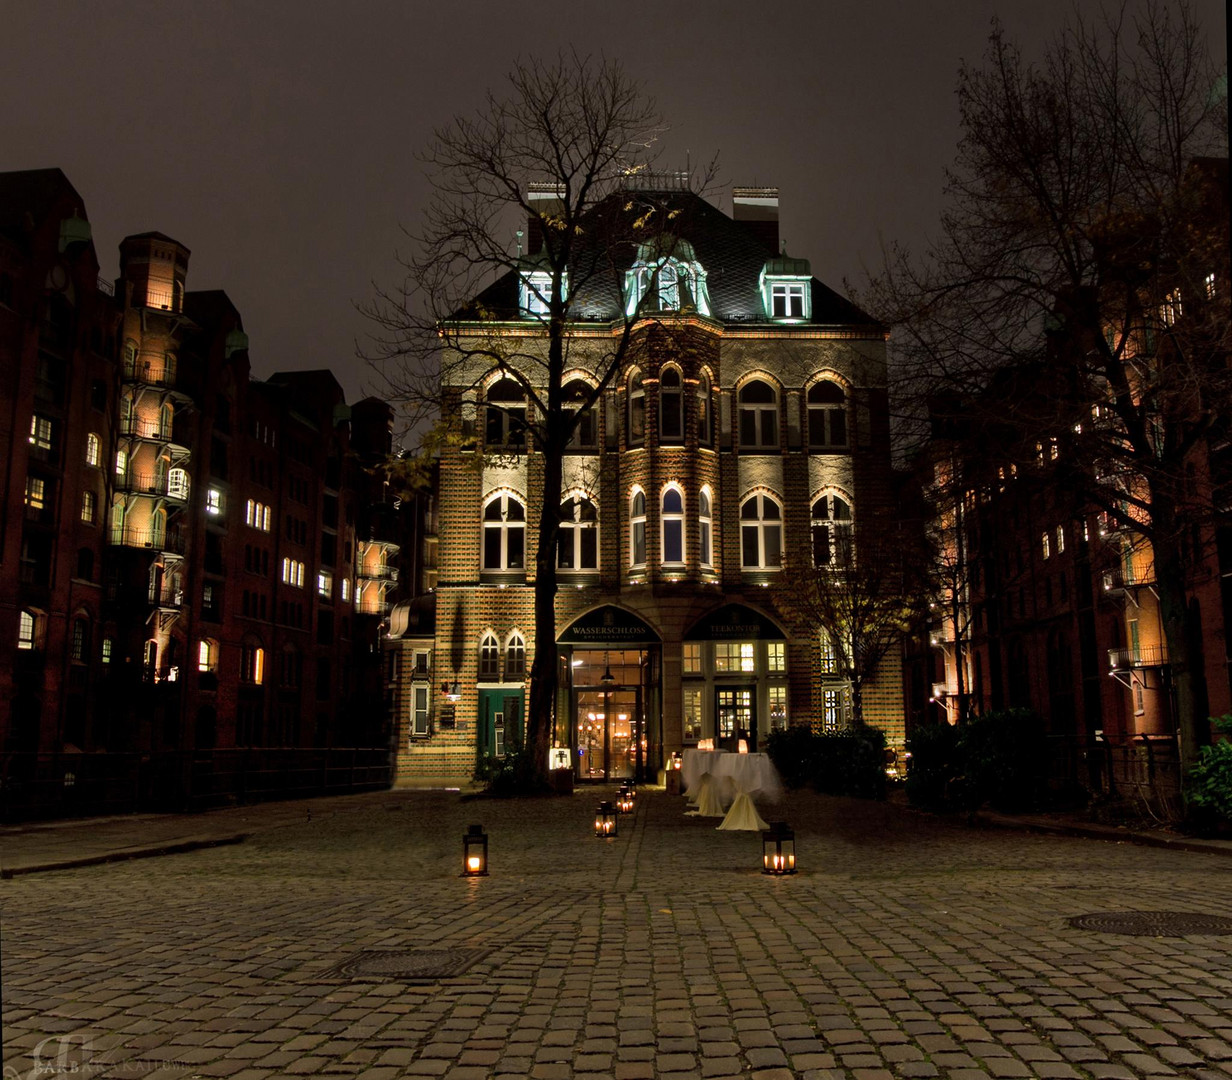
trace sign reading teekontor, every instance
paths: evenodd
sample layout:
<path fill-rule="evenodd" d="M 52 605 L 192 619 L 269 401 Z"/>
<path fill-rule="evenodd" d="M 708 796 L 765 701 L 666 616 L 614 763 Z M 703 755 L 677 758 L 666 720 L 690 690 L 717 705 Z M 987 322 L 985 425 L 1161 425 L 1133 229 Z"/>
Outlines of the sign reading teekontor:
<path fill-rule="evenodd" d="M 786 636 L 777 625 L 761 614 L 743 605 L 737 604 L 728 604 L 696 622 L 684 635 L 684 640 L 755 640 L 760 639 L 783 640 Z"/>
<path fill-rule="evenodd" d="M 660 635 L 634 613 L 608 604 L 583 614 L 562 633 L 558 639 L 561 644 L 596 644 L 606 646 L 615 646 L 648 643 L 659 643 Z"/>

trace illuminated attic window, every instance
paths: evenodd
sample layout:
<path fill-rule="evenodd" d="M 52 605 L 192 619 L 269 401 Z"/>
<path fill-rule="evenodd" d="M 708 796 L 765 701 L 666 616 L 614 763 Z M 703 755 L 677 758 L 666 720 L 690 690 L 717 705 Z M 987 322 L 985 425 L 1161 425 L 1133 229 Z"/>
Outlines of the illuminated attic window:
<path fill-rule="evenodd" d="M 654 243 L 639 245 L 637 258 L 632 268 L 626 272 L 626 314 L 631 316 L 638 312 L 693 311 L 705 316 L 712 315 L 705 270 L 697 260 L 692 247 L 687 241 L 664 236 Z"/>
<path fill-rule="evenodd" d="M 521 318 L 542 318 L 548 315 L 552 284 L 552 276 L 544 259 L 533 257 L 523 260 L 523 267 L 520 271 L 519 294 L 519 307 Z M 562 281 L 562 294 L 567 297 L 568 291 L 568 276 L 566 272 Z"/>
<path fill-rule="evenodd" d="M 808 260 L 791 258 L 785 253 L 767 261 L 761 273 L 761 288 L 764 311 L 768 317 L 777 321 L 808 320 L 811 316 L 811 268 Z"/>

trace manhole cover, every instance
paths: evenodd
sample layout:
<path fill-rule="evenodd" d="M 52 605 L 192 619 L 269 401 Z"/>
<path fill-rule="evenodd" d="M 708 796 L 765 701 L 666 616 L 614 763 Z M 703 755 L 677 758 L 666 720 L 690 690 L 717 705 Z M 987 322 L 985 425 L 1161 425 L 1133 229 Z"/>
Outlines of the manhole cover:
<path fill-rule="evenodd" d="M 392 981 L 431 981 L 455 977 L 464 973 L 489 951 L 484 949 L 463 948 L 461 949 L 371 950 L 358 953 L 324 973 L 324 978 L 354 979 L 377 978 Z"/>
<path fill-rule="evenodd" d="M 1172 937 L 1195 935 L 1232 935 L 1232 918 L 1198 913 L 1160 911 L 1095 913 L 1072 917 L 1068 921 L 1070 926 L 1077 929 L 1137 936 Z"/>

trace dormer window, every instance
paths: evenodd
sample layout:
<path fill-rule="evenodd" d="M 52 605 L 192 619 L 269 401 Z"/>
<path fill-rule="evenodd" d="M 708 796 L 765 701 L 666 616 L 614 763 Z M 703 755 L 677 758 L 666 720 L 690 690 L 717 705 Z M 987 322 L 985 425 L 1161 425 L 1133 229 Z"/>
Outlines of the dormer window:
<path fill-rule="evenodd" d="M 791 258 L 785 253 L 767 261 L 761 274 L 761 287 L 764 310 L 769 318 L 776 320 L 805 320 L 811 318 L 811 267 L 807 260 Z"/>
<path fill-rule="evenodd" d="M 647 312 L 692 311 L 709 316 L 711 311 L 705 270 L 696 259 L 692 246 L 686 241 L 663 236 L 654 243 L 640 245 L 635 263 L 626 274 L 626 314 L 630 316 Z"/>
<path fill-rule="evenodd" d="M 520 274 L 520 288 L 519 303 L 521 317 L 542 319 L 548 316 L 552 289 L 552 276 L 550 272 L 539 270 L 523 270 Z M 567 295 L 567 274 L 561 280 L 562 298 Z"/>

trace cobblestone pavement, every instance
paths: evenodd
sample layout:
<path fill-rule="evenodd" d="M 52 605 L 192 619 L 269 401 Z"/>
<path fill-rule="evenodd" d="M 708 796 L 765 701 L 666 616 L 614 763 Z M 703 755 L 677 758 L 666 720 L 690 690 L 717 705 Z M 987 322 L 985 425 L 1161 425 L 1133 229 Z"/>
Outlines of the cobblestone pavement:
<path fill-rule="evenodd" d="M 715 832 L 714 821 L 684 818 L 682 799 L 651 791 L 610 842 L 593 838 L 594 790 L 568 799 L 464 802 L 456 794 L 396 792 L 358 798 L 353 810 L 255 832 L 245 843 L 172 856 L 17 877 L 2 883 L 5 1079 L 51 1076 L 263 1079 L 302 1076 L 489 1078 L 714 1078 L 889 1080 L 900 1077 L 995 1078 L 1232 1077 L 1232 936 L 1137 937 L 1073 929 L 1070 916 L 1119 910 L 1232 914 L 1232 860 L 1214 855 L 965 826 L 883 805 L 794 793 L 779 810 L 796 828 L 801 872 L 790 879 L 761 876 L 757 834 Z M 410 949 L 475 961 L 460 975 L 416 982 L 339 971 L 359 954 Z M 470 821 L 482 821 L 491 837 L 491 876 L 461 879 L 461 835 Z"/>

